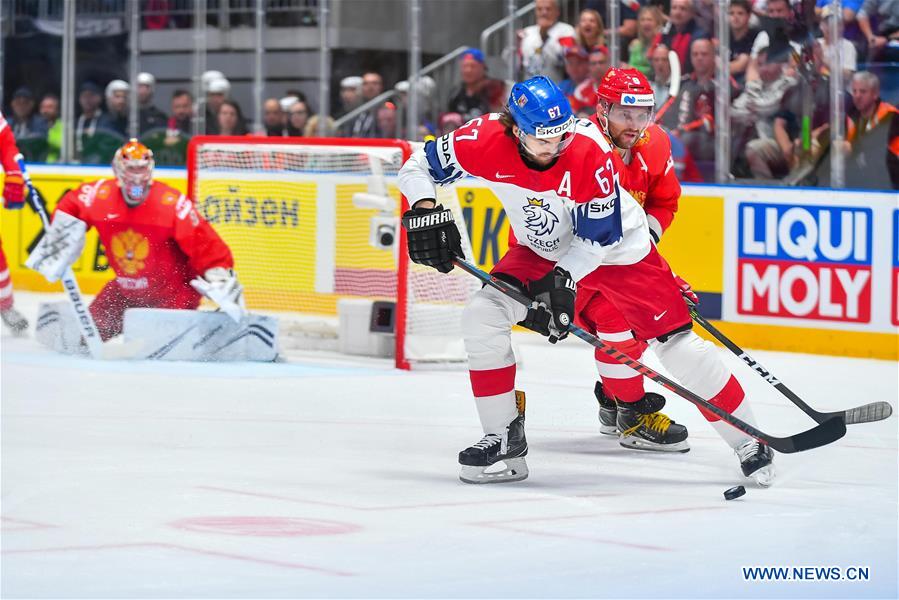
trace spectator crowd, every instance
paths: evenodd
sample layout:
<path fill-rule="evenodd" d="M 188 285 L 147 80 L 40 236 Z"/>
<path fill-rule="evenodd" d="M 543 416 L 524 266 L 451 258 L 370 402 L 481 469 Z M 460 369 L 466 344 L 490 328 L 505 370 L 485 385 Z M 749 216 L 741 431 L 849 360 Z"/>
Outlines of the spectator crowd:
<path fill-rule="evenodd" d="M 844 36 L 835 41 L 831 36 L 832 0 L 732 0 L 728 7 L 731 126 L 730 170 L 735 177 L 815 184 L 830 149 L 830 80 L 838 60 L 845 85 L 846 141 L 838 150 L 850 157 L 864 153 L 864 161 L 888 174 L 892 185 L 899 189 L 899 111 L 881 97 L 883 83 L 875 66 L 899 61 L 899 0 L 843 0 Z M 397 82 L 390 100 L 357 110 L 385 92 L 383 76 L 374 70 L 340 80 L 338 107 L 323 123 L 304 93 L 296 89 L 264 101 L 261 123 L 251 124 L 231 94 L 231 84 L 223 72 L 209 70 L 202 77 L 202 103 L 183 88 L 171 93 L 167 112 L 157 105 L 155 76 L 140 72 L 135 89 L 125 80 L 80 83 L 75 134 L 75 157 L 83 163 L 99 162 L 128 135 L 130 94 L 137 93 L 139 138 L 171 164 L 182 161 L 188 138 L 196 130 L 198 111 L 202 112 L 206 135 L 393 137 L 417 139 L 449 132 L 472 118 L 502 109 L 511 82 L 491 77 L 483 51 L 469 47 L 457 59 L 457 85 L 442 96 L 448 98 L 437 110 L 427 111 L 417 131 L 405 131 L 403 114 L 410 89 L 409 81 Z M 718 46 L 714 31 L 718 3 L 713 0 L 631 0 L 621 3 L 617 54 L 610 50 L 611 39 L 605 23 L 607 0 L 583 0 L 576 4 L 582 8 L 573 24 L 562 22 L 559 0 L 535 0 L 535 24 L 518 31 L 519 77 L 546 75 L 558 82 L 578 116 L 588 116 L 597 110 L 596 87 L 618 54 L 620 66 L 636 67 L 650 78 L 655 96 L 655 120 L 670 133 L 678 165 L 690 163 L 698 167 L 682 174 L 685 179 L 711 180 L 718 151 L 715 143 Z M 38 99 L 28 86 L 15 89 L 6 115 L 20 144 L 31 157 L 50 162 L 58 160 L 63 136 L 59 96 L 49 92 Z M 431 101 L 436 97 L 435 80 L 423 76 L 417 81 L 419 97 Z M 881 169 L 877 152 L 885 154 L 885 168 Z M 895 76 L 888 82 L 895 96 Z"/>

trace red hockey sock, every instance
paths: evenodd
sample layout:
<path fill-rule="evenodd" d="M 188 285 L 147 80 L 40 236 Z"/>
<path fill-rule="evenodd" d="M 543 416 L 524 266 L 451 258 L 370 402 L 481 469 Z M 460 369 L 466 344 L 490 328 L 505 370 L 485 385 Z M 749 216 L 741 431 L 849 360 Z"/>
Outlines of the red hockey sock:
<path fill-rule="evenodd" d="M 604 352 L 598 349 L 595 352 L 597 370 L 600 376 L 604 390 L 607 396 L 612 397 L 622 402 L 636 402 L 645 395 L 643 377 L 631 368 L 621 364 Z M 646 342 L 638 341 L 632 338 L 626 341 L 613 342 L 618 349 L 634 359 L 639 359 L 643 354 L 647 346 Z"/>
<path fill-rule="evenodd" d="M 740 406 L 745 396 L 745 392 L 736 377 L 731 375 L 724 387 L 710 400 L 711 403 L 729 413 L 733 413 Z M 708 421 L 713 422 L 721 420 L 716 415 L 702 408 L 698 409 Z"/>

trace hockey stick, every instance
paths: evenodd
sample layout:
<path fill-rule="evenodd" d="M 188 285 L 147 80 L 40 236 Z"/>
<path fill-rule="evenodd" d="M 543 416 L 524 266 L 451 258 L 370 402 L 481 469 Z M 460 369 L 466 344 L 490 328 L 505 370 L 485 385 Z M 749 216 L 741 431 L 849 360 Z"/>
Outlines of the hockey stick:
<path fill-rule="evenodd" d="M 874 422 L 886 419 L 892 414 L 892 408 L 890 404 L 884 401 L 875 402 L 840 411 L 828 412 L 819 412 L 808 405 L 755 359 L 717 329 L 700 314 L 693 303 L 687 300 L 691 317 L 695 321 L 744 362 L 766 381 L 778 390 L 788 399 L 818 423 L 823 423 L 829 419 L 836 418 L 842 419 L 846 424 L 853 424 Z"/>
<path fill-rule="evenodd" d="M 78 324 L 91 357 L 95 359 L 101 358 L 103 345 L 101 338 L 87 306 L 82 296 L 71 266 L 69 266 L 63 274 L 61 280 L 67 297 L 74 308 Z M 29 202 L 33 209 L 40 217 L 44 230 L 48 230 L 51 224 L 47 209 L 44 201 L 35 188 L 28 172 L 22 155 L 18 154 L 15 158 L 29 191 Z"/>
<path fill-rule="evenodd" d="M 696 405 L 716 415 L 723 421 L 781 453 L 793 453 L 807 450 L 829 444 L 843 437 L 846 432 L 846 425 L 841 418 L 831 418 L 806 431 L 787 437 L 775 437 L 761 431 L 702 398 L 679 384 L 631 358 L 612 345 L 605 342 L 576 325 L 570 325 L 569 332 L 602 351 L 619 363 L 625 365 Z M 454 264 L 516 301 L 526 306 L 531 306 L 533 300 L 511 285 L 490 275 L 464 259 L 456 258 Z"/>

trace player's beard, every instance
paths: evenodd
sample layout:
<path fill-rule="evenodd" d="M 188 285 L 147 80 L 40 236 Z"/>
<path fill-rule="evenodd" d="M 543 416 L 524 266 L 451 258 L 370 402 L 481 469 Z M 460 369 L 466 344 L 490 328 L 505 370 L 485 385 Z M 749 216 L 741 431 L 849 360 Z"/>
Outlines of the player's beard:
<path fill-rule="evenodd" d="M 628 129 L 624 129 L 616 135 L 610 133 L 610 137 L 614 145 L 619 148 L 624 150 L 628 150 L 632 148 L 640 138 L 643 132 L 635 129 Z"/>

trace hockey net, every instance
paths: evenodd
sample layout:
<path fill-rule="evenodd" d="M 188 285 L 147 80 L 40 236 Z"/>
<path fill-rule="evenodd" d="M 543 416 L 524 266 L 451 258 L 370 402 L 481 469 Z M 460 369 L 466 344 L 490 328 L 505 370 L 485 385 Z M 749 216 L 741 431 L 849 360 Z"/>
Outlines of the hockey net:
<path fill-rule="evenodd" d="M 395 338 L 394 355 L 398 367 L 437 366 L 465 361 L 461 332 L 461 311 L 480 284 L 457 268 L 448 275 L 410 262 L 397 218 L 408 206 L 396 187 L 397 172 L 413 150 L 409 143 L 400 140 L 300 139 L 199 136 L 191 140 L 188 158 L 189 193 L 200 211 L 230 245 L 249 309 L 282 317 L 282 344 L 337 349 L 327 345 L 307 346 L 309 339 L 332 339 L 338 331 L 338 309 L 341 299 L 362 299 L 396 304 L 392 313 Z M 438 201 L 454 211 L 467 257 L 473 256 L 456 190 L 438 187 Z"/>

